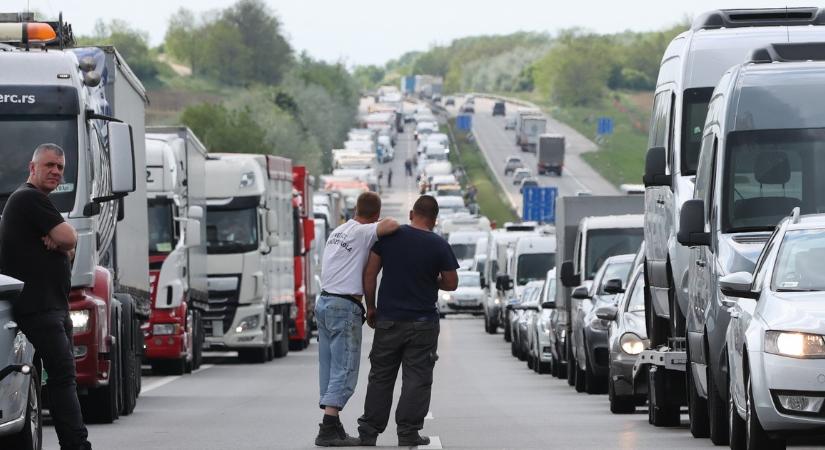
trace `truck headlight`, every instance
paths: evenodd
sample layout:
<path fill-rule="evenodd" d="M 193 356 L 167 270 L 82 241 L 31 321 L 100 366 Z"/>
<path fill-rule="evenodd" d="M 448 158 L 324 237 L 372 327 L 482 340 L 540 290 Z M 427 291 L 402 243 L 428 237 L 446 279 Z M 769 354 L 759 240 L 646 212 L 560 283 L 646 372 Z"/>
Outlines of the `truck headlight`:
<path fill-rule="evenodd" d="M 253 316 L 248 316 L 242 319 L 239 323 L 235 330 L 236 333 L 239 333 L 257 328 L 260 324 L 260 319 L 259 315 L 251 315 Z"/>
<path fill-rule="evenodd" d="M 179 326 L 178 324 L 154 324 L 152 328 L 152 334 L 157 336 L 162 335 L 172 335 L 176 334 Z"/>
<path fill-rule="evenodd" d="M 89 326 L 90 312 L 89 310 L 77 310 L 73 311 L 70 311 L 70 318 L 72 322 L 73 326 L 73 333 L 83 332 L 87 332 Z"/>
<path fill-rule="evenodd" d="M 444 294 L 442 294 L 442 300 L 446 301 L 450 301 L 451 299 L 451 295 L 446 293 Z"/>
<path fill-rule="evenodd" d="M 644 342 L 639 336 L 634 333 L 630 332 L 626 332 L 621 336 L 620 341 L 621 350 L 630 355 L 637 355 L 641 353 L 644 349 Z"/>
<path fill-rule="evenodd" d="M 765 351 L 769 353 L 784 356 L 799 358 L 825 358 L 825 338 L 820 335 L 793 332 L 775 331 L 770 330 L 765 332 Z"/>

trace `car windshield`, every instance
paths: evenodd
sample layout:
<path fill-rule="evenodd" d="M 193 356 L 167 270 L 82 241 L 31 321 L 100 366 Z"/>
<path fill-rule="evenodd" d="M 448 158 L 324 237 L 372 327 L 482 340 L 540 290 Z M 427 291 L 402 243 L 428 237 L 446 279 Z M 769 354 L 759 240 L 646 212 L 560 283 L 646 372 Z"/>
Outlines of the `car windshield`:
<path fill-rule="evenodd" d="M 628 295 L 630 296 L 627 302 L 626 312 L 644 312 L 645 309 L 644 304 L 644 278 L 640 272 L 636 278 L 632 291 Z"/>
<path fill-rule="evenodd" d="M 607 265 L 599 286 L 599 290 L 597 294 L 607 294 L 604 290 L 605 285 L 609 280 L 616 279 L 620 279 L 624 283 L 628 276 L 631 266 L 631 261 L 626 262 L 616 262 Z"/>
<path fill-rule="evenodd" d="M 209 254 L 243 253 L 258 249 L 257 208 L 253 207 L 238 209 L 220 209 L 209 206 L 207 213 L 207 250 Z"/>
<path fill-rule="evenodd" d="M 585 265 L 586 265 L 585 279 L 592 280 L 598 270 L 607 258 L 617 255 L 636 253 L 643 239 L 643 228 L 618 228 L 616 229 L 601 229 L 589 230 L 587 234 L 587 241 Z"/>
<path fill-rule="evenodd" d="M 456 258 L 460 260 L 465 259 L 473 258 L 475 254 L 475 243 L 454 243 L 450 245 Z"/>
<path fill-rule="evenodd" d="M 480 287 L 480 274 L 477 272 L 459 272 L 458 275 L 459 276 L 458 285 L 460 287 Z"/>
<path fill-rule="evenodd" d="M 555 253 L 535 253 L 533 254 L 524 254 L 519 256 L 517 264 L 517 285 L 524 285 L 532 281 L 545 279 L 547 272 L 555 267 Z"/>
<path fill-rule="evenodd" d="M 556 282 L 555 277 L 551 277 L 546 283 L 543 289 L 542 294 L 542 301 L 551 302 L 555 301 Z"/>
<path fill-rule="evenodd" d="M 154 201 L 150 200 L 148 207 L 149 248 L 150 254 L 167 254 L 173 250 L 175 241 L 175 228 L 173 218 L 173 203 L 169 200 Z"/>
<path fill-rule="evenodd" d="M 26 180 L 29 172 L 28 165 L 35 148 L 44 143 L 55 143 L 64 149 L 65 164 L 63 182 L 49 195 L 57 209 L 62 212 L 68 212 L 73 208 L 76 190 L 78 153 L 77 116 L 49 116 L 21 115 L 12 117 L 0 116 L 0 162 L 0 204 L 5 204 L 5 199 Z"/>
<path fill-rule="evenodd" d="M 701 146 L 703 131 L 708 108 L 709 101 L 714 88 L 708 87 L 706 88 L 700 88 L 688 89 L 684 92 L 683 101 L 682 127 L 681 136 L 681 150 L 682 164 L 681 171 L 683 175 L 695 175 L 698 163 Z"/>
<path fill-rule="evenodd" d="M 825 132 L 823 128 L 810 129 L 791 129 L 732 132 L 729 136 L 723 192 L 722 224 L 724 232 L 751 231 L 769 231 L 795 207 L 800 207 L 802 214 L 825 212 Z"/>
<path fill-rule="evenodd" d="M 825 230 L 818 229 L 814 230 L 798 230 L 788 231 L 785 235 L 775 265 L 772 287 L 774 291 L 825 291 L 825 273 L 821 265 L 825 258 Z"/>

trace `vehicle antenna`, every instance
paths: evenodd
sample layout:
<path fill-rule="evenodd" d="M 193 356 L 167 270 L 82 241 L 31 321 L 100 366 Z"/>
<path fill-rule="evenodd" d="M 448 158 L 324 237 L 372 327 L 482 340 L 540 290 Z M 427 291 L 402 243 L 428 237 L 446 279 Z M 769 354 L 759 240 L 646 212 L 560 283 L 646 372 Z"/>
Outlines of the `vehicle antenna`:
<path fill-rule="evenodd" d="M 798 224 L 800 219 L 800 207 L 794 207 L 791 214 L 791 223 L 794 224 Z"/>

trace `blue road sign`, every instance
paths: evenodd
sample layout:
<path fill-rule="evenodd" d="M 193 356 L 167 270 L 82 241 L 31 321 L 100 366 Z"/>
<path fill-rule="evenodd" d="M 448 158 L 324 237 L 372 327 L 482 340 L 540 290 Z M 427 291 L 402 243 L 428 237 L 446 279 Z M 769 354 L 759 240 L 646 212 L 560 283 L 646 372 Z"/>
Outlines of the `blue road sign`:
<path fill-rule="evenodd" d="M 526 187 L 523 191 L 523 220 L 528 221 L 537 221 L 543 223 L 555 223 L 555 203 L 558 191 L 556 187 L 537 187 Z"/>
<path fill-rule="evenodd" d="M 467 114 L 462 114 L 457 116 L 456 121 L 456 125 L 459 130 L 466 131 L 471 131 L 472 127 L 472 116 Z"/>
<path fill-rule="evenodd" d="M 597 130 L 597 134 L 602 135 L 607 135 L 613 133 L 614 127 L 613 119 L 609 117 L 601 117 L 598 119 Z"/>

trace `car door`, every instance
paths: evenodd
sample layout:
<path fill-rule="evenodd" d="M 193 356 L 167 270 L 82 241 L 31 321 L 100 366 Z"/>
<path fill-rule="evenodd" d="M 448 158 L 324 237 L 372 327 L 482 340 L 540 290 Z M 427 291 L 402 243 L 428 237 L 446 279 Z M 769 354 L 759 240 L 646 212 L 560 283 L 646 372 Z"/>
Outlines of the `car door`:
<path fill-rule="evenodd" d="M 9 301 L 0 301 L 0 362 L 0 370 L 8 364 L 23 364 L 32 362 L 33 349 L 23 334 L 16 327 L 12 319 L 12 307 Z M 28 376 L 20 373 L 12 373 L 0 382 L 0 420 L 0 424 L 6 423 L 6 421 L 18 418 L 22 415 L 27 399 Z"/>

